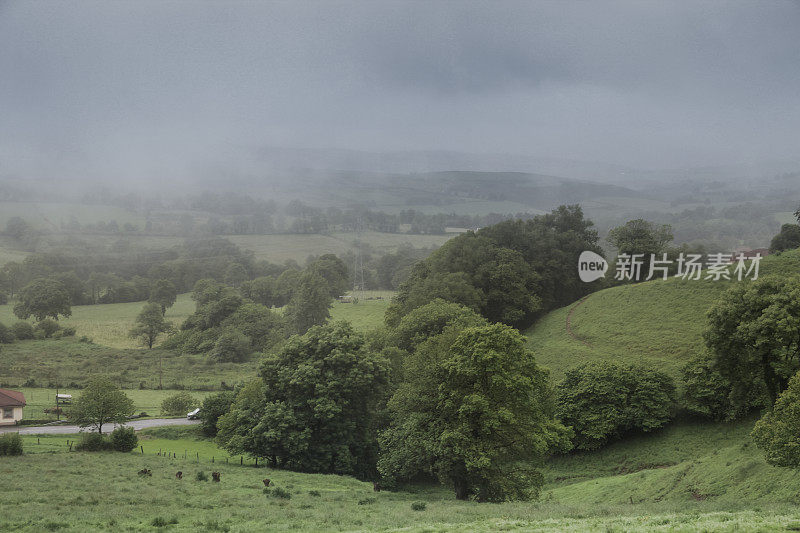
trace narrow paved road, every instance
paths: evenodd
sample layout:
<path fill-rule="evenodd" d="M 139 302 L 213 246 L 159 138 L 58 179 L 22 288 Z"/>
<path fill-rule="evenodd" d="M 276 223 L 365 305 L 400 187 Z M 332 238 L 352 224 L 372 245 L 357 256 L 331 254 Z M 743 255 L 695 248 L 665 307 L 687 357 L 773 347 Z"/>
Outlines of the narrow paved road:
<path fill-rule="evenodd" d="M 81 431 L 80 427 L 73 425 L 54 425 L 50 426 L 4 426 L 0 427 L 0 433 L 11 432 L 18 432 L 23 435 L 38 434 L 73 434 Z M 200 424 L 200 420 L 189 420 L 185 418 L 171 418 L 169 419 L 158 419 L 136 420 L 129 421 L 126 426 L 132 427 L 137 430 L 148 428 L 171 426 Z M 109 424 L 104 426 L 104 432 L 110 432 L 116 426 Z"/>

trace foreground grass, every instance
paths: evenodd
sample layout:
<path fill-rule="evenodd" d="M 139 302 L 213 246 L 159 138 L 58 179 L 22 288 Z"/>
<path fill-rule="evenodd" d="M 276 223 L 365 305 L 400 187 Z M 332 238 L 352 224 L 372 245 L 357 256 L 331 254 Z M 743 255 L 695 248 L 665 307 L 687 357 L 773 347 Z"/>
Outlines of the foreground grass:
<path fill-rule="evenodd" d="M 8 490 L 0 501 L 0 530 L 42 531 L 150 530 L 166 526 L 171 531 L 393 531 L 702 531 L 782 531 L 800 526 L 800 513 L 796 505 L 800 482 L 792 471 L 768 467 L 747 440 L 752 419 L 734 424 L 678 424 L 658 433 L 617 443 L 597 452 L 554 458 L 545 467 L 546 484 L 540 501 L 487 504 L 455 501 L 449 490 L 435 485 L 414 485 L 397 492 L 373 493 L 371 485 L 345 476 L 305 474 L 253 467 L 252 461 L 241 466 L 210 441 L 199 438 L 196 428 L 161 428 L 140 432 L 141 448 L 129 454 L 68 452 L 68 436 L 24 436 L 25 456 L 0 458 L 0 473 Z M 289 500 L 263 494 L 262 478 L 269 477 L 275 486 L 292 494 Z M 195 481 L 196 472 L 221 471 L 222 483 Z M 136 473 L 142 468 L 152 469 L 152 477 L 139 478 Z M 412 502 L 425 502 L 424 510 L 412 511 Z M 179 482 L 173 474 L 180 470 L 185 478 Z M 716 486 L 723 492 L 701 492 Z M 165 457 L 167 451 L 176 453 L 178 457 Z"/>

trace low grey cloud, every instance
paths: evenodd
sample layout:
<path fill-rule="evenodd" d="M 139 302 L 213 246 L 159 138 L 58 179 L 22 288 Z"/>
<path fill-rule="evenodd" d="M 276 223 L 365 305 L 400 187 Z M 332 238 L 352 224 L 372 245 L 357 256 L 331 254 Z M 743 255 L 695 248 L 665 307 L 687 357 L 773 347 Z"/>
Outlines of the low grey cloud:
<path fill-rule="evenodd" d="M 800 77 L 800 3 L 787 2 L 438 2 L 3 2 L 0 11 L 0 173 L 37 176 L 57 173 L 131 179 L 167 173 L 190 174 L 205 162 L 262 146 L 341 148 L 375 151 L 451 150 L 604 161 L 625 165 L 658 168 L 796 157 L 800 108 L 796 99 Z"/>

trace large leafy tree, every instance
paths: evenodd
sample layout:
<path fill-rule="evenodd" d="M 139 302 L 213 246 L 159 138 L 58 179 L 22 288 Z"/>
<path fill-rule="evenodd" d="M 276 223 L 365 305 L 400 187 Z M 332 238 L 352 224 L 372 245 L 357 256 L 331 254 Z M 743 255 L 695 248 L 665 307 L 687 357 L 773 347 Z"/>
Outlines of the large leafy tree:
<path fill-rule="evenodd" d="M 151 350 L 157 339 L 160 334 L 168 332 L 173 329 L 172 323 L 165 320 L 161 307 L 158 303 L 152 302 L 146 304 L 137 317 L 134 326 L 129 333 L 130 337 L 137 339 Z"/>
<path fill-rule="evenodd" d="M 753 430 L 752 435 L 756 445 L 764 451 L 767 462 L 773 465 L 788 467 L 800 467 L 800 374 L 795 374 L 790 380 L 787 388 L 779 396 L 774 405 L 756 424 Z"/>
<path fill-rule="evenodd" d="M 289 327 L 294 333 L 303 334 L 312 326 L 324 324 L 330 316 L 329 311 L 332 301 L 327 283 L 320 275 L 313 271 L 306 271 L 301 275 L 298 285 L 287 306 L 285 316 Z"/>
<path fill-rule="evenodd" d="M 59 316 L 71 316 L 70 295 L 63 283 L 54 279 L 44 278 L 39 278 L 26 285 L 20 292 L 18 301 L 14 307 L 14 314 L 19 318 L 24 320 L 32 316 L 39 320 L 51 317 L 57 320 Z"/>
<path fill-rule="evenodd" d="M 161 306 L 162 314 L 165 314 L 167 308 L 173 306 L 176 300 L 178 292 L 174 284 L 170 280 L 164 279 L 160 279 L 155 281 L 150 291 L 149 302 L 157 303 Z"/>
<path fill-rule="evenodd" d="M 104 377 L 93 377 L 89 382 L 79 397 L 73 404 L 67 414 L 69 419 L 82 427 L 91 427 L 97 429 L 102 435 L 102 429 L 105 424 L 112 423 L 123 424 L 135 412 L 134 402 L 128 397 L 108 379 Z"/>
<path fill-rule="evenodd" d="M 731 404 L 736 409 L 741 409 L 751 403 L 754 391 L 765 390 L 769 404 L 773 404 L 780 392 L 786 388 L 789 380 L 800 368 L 800 281 L 796 278 L 785 279 L 763 278 L 751 283 L 738 284 L 727 290 L 708 313 L 709 324 L 704 334 L 706 344 L 713 355 L 715 366 L 723 377 L 731 383 Z"/>
<path fill-rule="evenodd" d="M 662 254 L 666 252 L 669 244 L 673 239 L 672 227 L 668 225 L 658 225 L 643 219 L 635 219 L 627 222 L 623 225 L 611 229 L 607 237 L 608 242 L 617 249 L 619 253 L 631 256 L 635 254 L 642 254 L 642 268 L 635 281 L 643 281 L 647 278 L 650 267 L 651 255 L 660 259 Z"/>
<path fill-rule="evenodd" d="M 315 272 L 321 276 L 328 284 L 329 292 L 332 297 L 337 297 L 347 292 L 349 285 L 349 277 L 347 267 L 342 260 L 333 254 L 324 254 L 308 265 L 307 270 Z"/>
<path fill-rule="evenodd" d="M 379 471 L 389 479 L 411 479 L 421 474 L 435 475 L 442 482 L 452 486 L 458 499 L 474 497 L 480 501 L 500 501 L 510 499 L 529 499 L 537 495 L 543 479 L 533 466 L 555 448 L 566 449 L 568 445 L 568 431 L 553 418 L 547 371 L 537 366 L 531 352 L 525 349 L 525 338 L 518 332 L 504 324 L 461 329 L 453 327 L 423 343 L 406 361 L 404 368 L 405 382 L 400 385 L 389 403 L 391 426 L 382 433 Z"/>
<path fill-rule="evenodd" d="M 257 457 L 267 458 L 276 466 L 299 471 L 346 474 L 367 478 L 374 475 L 377 443 L 377 411 L 384 401 L 388 383 L 388 363 L 383 356 L 371 353 L 366 349 L 364 338 L 343 321 L 311 328 L 305 335 L 292 337 L 277 353 L 267 356 L 261 365 L 261 383 L 248 385 L 241 391 L 230 410 L 218 420 L 219 442 L 232 453 L 247 453 Z"/>

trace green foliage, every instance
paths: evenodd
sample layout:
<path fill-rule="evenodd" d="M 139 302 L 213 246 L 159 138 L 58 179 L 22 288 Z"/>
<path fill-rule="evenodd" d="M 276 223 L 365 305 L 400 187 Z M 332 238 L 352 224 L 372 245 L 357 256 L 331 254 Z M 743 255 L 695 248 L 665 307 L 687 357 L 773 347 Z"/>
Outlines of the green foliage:
<path fill-rule="evenodd" d="M 10 330 L 11 332 L 17 340 L 26 340 L 33 339 L 34 333 L 33 326 L 28 322 L 22 321 L 18 321 L 11 326 Z"/>
<path fill-rule="evenodd" d="M 110 435 L 110 445 L 114 450 L 122 452 L 129 452 L 136 448 L 138 444 L 138 438 L 133 427 L 126 427 L 120 426 L 113 430 Z"/>
<path fill-rule="evenodd" d="M 226 270 L 224 276 L 225 283 L 233 287 L 239 287 L 242 283 L 248 279 L 248 275 L 244 266 L 239 263 L 231 263 Z"/>
<path fill-rule="evenodd" d="M 349 287 L 349 279 L 347 267 L 341 259 L 333 254 L 324 254 L 308 265 L 307 270 L 315 273 L 324 279 L 328 286 L 328 291 L 331 297 L 335 298 L 346 293 Z"/>
<path fill-rule="evenodd" d="M 376 449 L 376 413 L 384 397 L 388 382 L 388 365 L 384 358 L 366 351 L 364 338 L 345 323 L 337 323 L 314 327 L 305 335 L 292 337 L 277 353 L 268 356 L 262 361 L 261 381 L 248 384 L 239 393 L 230 411 L 219 419 L 217 440 L 230 452 L 269 458 L 273 465 L 300 471 L 348 474 L 365 477 L 373 475 Z"/>
<path fill-rule="evenodd" d="M 78 444 L 76 446 L 76 450 L 81 451 L 90 451 L 88 452 L 104 451 L 112 449 L 112 443 L 101 434 L 92 432 L 87 432 L 81 434 Z"/>
<path fill-rule="evenodd" d="M 731 383 L 730 401 L 735 410 L 745 409 L 752 401 L 753 396 L 765 390 L 769 402 L 773 403 L 780 392 L 786 388 L 788 381 L 800 368 L 800 344 L 797 340 L 800 336 L 800 280 L 795 277 L 787 279 L 765 277 L 751 283 L 736 284 L 724 293 L 722 297 L 708 312 L 708 327 L 704 334 L 705 343 L 714 357 L 714 362 L 721 375 Z"/>
<path fill-rule="evenodd" d="M 668 245 L 673 239 L 672 228 L 668 225 L 657 225 L 643 219 L 629 220 L 624 226 L 615 227 L 608 231 L 607 241 L 622 254 L 632 255 L 641 253 L 643 265 L 638 278 L 640 280 L 644 280 L 649 272 L 650 258 L 651 254 L 659 258 L 666 250 Z"/>
<path fill-rule="evenodd" d="M 474 495 L 479 501 L 500 501 L 510 499 L 529 499 L 537 495 L 542 482 L 541 475 L 533 469 L 534 462 L 540 461 L 553 449 L 568 448 L 567 430 L 553 419 L 547 372 L 537 366 L 531 353 L 524 348 L 524 337 L 508 326 L 497 324 L 460 330 L 451 328 L 425 342 L 406 360 L 404 378 L 390 402 L 391 426 L 381 435 L 381 456 L 378 469 L 389 479 L 412 479 L 422 473 L 431 472 L 454 489 L 457 498 L 464 499 Z"/>
<path fill-rule="evenodd" d="M 488 324 L 486 320 L 474 311 L 462 305 L 445 301 L 441 299 L 436 299 L 429 303 L 415 309 L 405 315 L 391 332 L 392 341 L 400 348 L 409 352 L 413 352 L 417 346 L 429 338 L 440 334 L 449 327 L 456 327 L 460 329 Z"/>
<path fill-rule="evenodd" d="M 149 349 L 153 349 L 152 348 L 160 334 L 172 331 L 173 327 L 172 323 L 165 320 L 161 305 L 155 302 L 151 302 L 144 305 L 136 319 L 135 326 L 129 331 L 129 336 L 138 340 Z"/>
<path fill-rule="evenodd" d="M 175 416 L 185 415 L 189 412 L 195 409 L 199 403 L 196 398 L 186 391 L 182 391 L 164 399 L 161 404 L 161 411 L 162 415 Z"/>
<path fill-rule="evenodd" d="M 101 435 L 103 425 L 110 423 L 122 424 L 136 411 L 133 401 L 114 385 L 111 381 L 104 377 L 98 376 L 90 379 L 86 387 L 78 398 L 74 401 L 67 414 L 70 420 L 81 427 L 94 427 Z"/>
<path fill-rule="evenodd" d="M 203 401 L 200 407 L 200 414 L 201 426 L 203 434 L 210 437 L 216 436 L 217 432 L 217 422 L 220 417 L 229 411 L 237 395 L 232 391 L 223 391 L 207 396 Z"/>
<path fill-rule="evenodd" d="M 236 329 L 226 331 L 219 336 L 210 355 L 214 359 L 221 362 L 242 362 L 247 360 L 252 351 L 251 344 L 251 339 Z"/>
<path fill-rule="evenodd" d="M 280 499 L 284 499 L 286 500 L 291 499 L 292 493 L 287 490 L 280 487 L 271 488 L 269 487 L 265 487 L 263 492 L 268 496 Z"/>
<path fill-rule="evenodd" d="M 622 366 L 610 363 L 587 363 L 568 371 L 565 378 L 556 388 L 556 414 L 559 420 L 574 430 L 573 445 L 580 450 L 592 450 L 603 446 L 610 440 L 620 437 L 631 431 L 647 432 L 663 427 L 670 419 L 674 402 L 675 386 L 670 376 L 641 366 Z"/>
<path fill-rule="evenodd" d="M 715 421 L 726 420 L 732 420 L 744 413 L 736 411 L 730 401 L 731 385 L 730 381 L 723 377 L 716 368 L 714 358 L 705 353 L 685 365 L 681 371 L 684 387 L 681 400 L 682 406 L 690 412 Z"/>
<path fill-rule="evenodd" d="M 256 303 L 263 305 L 267 307 L 280 306 L 284 304 L 279 295 L 278 290 L 278 284 L 276 278 L 272 276 L 262 276 L 242 283 L 239 288 L 242 295 Z"/>
<path fill-rule="evenodd" d="M 200 482 L 207 481 L 209 480 L 208 475 L 203 471 L 198 471 L 195 476 L 195 480 Z"/>
<path fill-rule="evenodd" d="M 0 434 L 0 456 L 17 456 L 23 454 L 23 444 L 22 439 L 18 433 L 6 433 L 4 434 Z"/>
<path fill-rule="evenodd" d="M 518 220 L 504 222 L 481 229 L 477 233 L 467 232 L 449 241 L 425 260 L 414 267 L 408 280 L 402 285 L 386 316 L 387 324 L 395 327 L 406 313 L 437 298 L 460 304 L 479 312 L 491 322 L 502 322 L 520 328 L 530 325 L 539 312 L 574 301 L 595 288 L 594 284 L 582 284 L 573 273 L 579 254 L 585 250 L 603 251 L 597 245 L 597 234 L 590 221 L 585 221 L 580 206 L 562 206 L 547 215 L 542 215 L 526 221 Z"/>
<path fill-rule="evenodd" d="M 154 282 L 150 291 L 149 302 L 158 304 L 162 310 L 162 314 L 165 314 L 167 308 L 173 306 L 176 300 L 178 293 L 177 289 L 171 281 L 166 279 L 159 279 Z"/>
<path fill-rule="evenodd" d="M 800 466 L 800 373 L 793 376 L 789 382 L 788 386 L 779 396 L 774 405 L 756 424 L 752 433 L 753 438 L 757 446 L 764 451 L 766 461 L 771 465 L 796 468 Z"/>
<path fill-rule="evenodd" d="M 15 334 L 14 336 L 13 331 L 6 326 L 0 322 L 0 344 L 8 344 L 12 343 L 15 339 Z"/>
<path fill-rule="evenodd" d="M 779 233 L 773 237 L 770 246 L 770 252 L 778 252 L 793 249 L 800 247 L 800 225 L 796 224 L 783 224 Z"/>
<path fill-rule="evenodd" d="M 24 320 L 32 316 L 40 321 L 48 317 L 58 320 L 59 316 L 71 316 L 70 295 L 62 282 L 48 278 L 38 278 L 20 290 L 18 302 L 14 305 L 14 314 L 19 318 Z"/>
<path fill-rule="evenodd" d="M 34 336 L 38 331 L 43 338 L 48 338 L 53 337 L 55 333 L 59 331 L 60 327 L 58 323 L 54 319 L 46 318 L 41 320 L 35 325 L 34 330 Z"/>
<path fill-rule="evenodd" d="M 324 278 L 315 272 L 305 272 L 300 276 L 298 285 L 288 304 L 284 315 L 292 331 L 297 334 L 303 334 L 314 326 L 324 324 L 330 316 L 329 311 L 332 303 L 329 288 Z"/>
<path fill-rule="evenodd" d="M 422 511 L 426 510 L 426 506 L 427 506 L 426 502 L 418 501 L 414 501 L 416 502 L 412 502 L 411 507 L 412 510 L 417 511 Z"/>
<path fill-rule="evenodd" d="M 222 327 L 228 329 L 236 329 L 249 339 L 251 350 L 264 351 L 271 348 L 282 341 L 285 337 L 285 321 L 282 316 L 263 305 L 254 303 L 245 303 L 223 322 Z"/>

